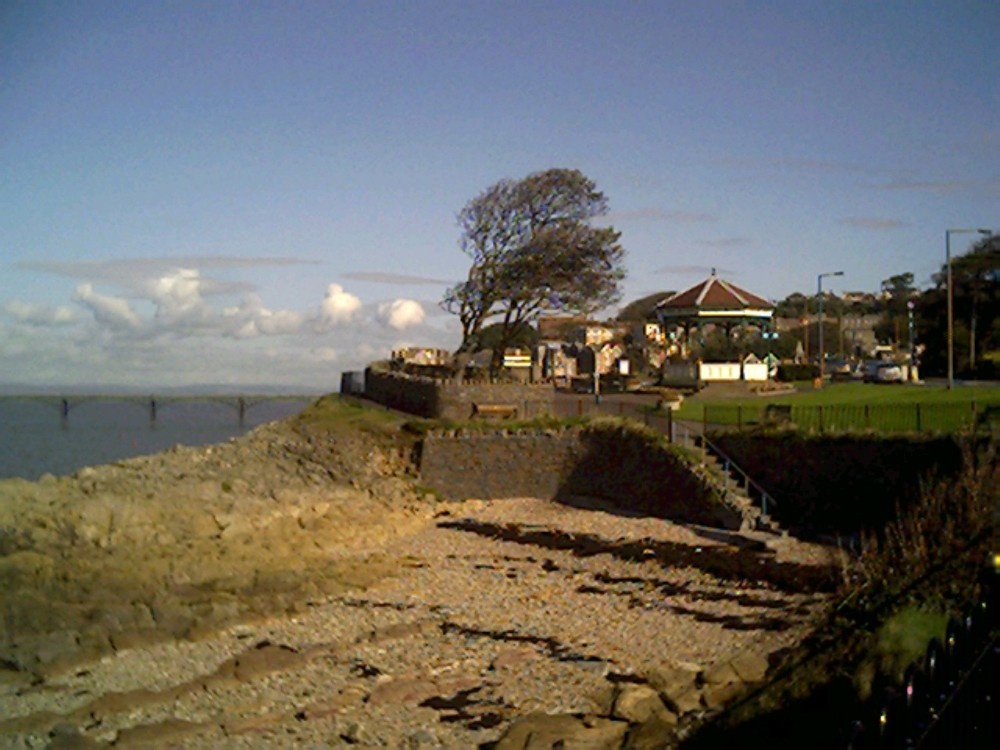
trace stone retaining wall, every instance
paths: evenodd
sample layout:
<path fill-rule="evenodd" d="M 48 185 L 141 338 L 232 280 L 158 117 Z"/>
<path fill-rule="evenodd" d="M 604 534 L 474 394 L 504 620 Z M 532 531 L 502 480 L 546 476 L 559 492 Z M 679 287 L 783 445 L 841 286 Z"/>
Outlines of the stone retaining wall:
<path fill-rule="evenodd" d="M 897 509 L 906 507 L 918 499 L 923 485 L 930 481 L 957 476 L 962 466 L 962 447 L 953 437 L 860 435 L 828 436 L 805 435 L 798 432 L 772 434 L 716 433 L 710 437 L 730 458 L 773 496 L 777 503 L 771 510 L 778 523 L 785 527 L 820 533 L 853 534 L 864 528 L 879 529 L 896 517 Z"/>
<path fill-rule="evenodd" d="M 415 377 L 381 368 L 376 365 L 370 365 L 365 372 L 365 396 L 369 399 L 388 407 L 426 418 L 441 418 L 441 408 L 438 382 L 431 379 Z"/>
<path fill-rule="evenodd" d="M 424 439 L 421 460 L 421 482 L 450 499 L 532 497 L 549 498 L 557 495 L 579 450 L 579 441 L 576 433 L 569 431 L 534 431 L 521 433 L 494 432 L 490 433 L 466 432 L 431 434 Z"/>
<path fill-rule="evenodd" d="M 473 404 L 500 404 L 516 407 L 518 417 L 529 418 L 554 413 L 554 387 L 550 384 L 486 383 L 432 379 L 389 370 L 385 363 L 374 363 L 365 370 L 365 396 L 375 402 L 422 417 L 460 421 L 473 417 Z"/>
<path fill-rule="evenodd" d="M 743 519 L 739 511 L 724 504 L 674 447 L 660 443 L 658 437 L 611 420 L 609 424 L 577 429 L 515 432 L 503 431 L 485 432 L 462 430 L 429 434 L 423 442 L 420 471 L 423 484 L 450 499 L 524 497 L 553 498 L 591 497 L 609 501 L 624 509 L 635 510 L 670 519 L 738 529 Z"/>

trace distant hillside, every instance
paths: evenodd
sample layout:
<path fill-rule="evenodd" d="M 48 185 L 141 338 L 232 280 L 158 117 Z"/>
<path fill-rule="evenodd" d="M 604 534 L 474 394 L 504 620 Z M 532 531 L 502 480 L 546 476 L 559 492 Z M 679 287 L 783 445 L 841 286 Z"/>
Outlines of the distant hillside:
<path fill-rule="evenodd" d="M 631 302 L 621 309 L 616 318 L 619 321 L 643 321 L 655 318 L 655 309 L 657 304 L 661 301 L 675 293 L 672 291 L 664 291 L 651 294 Z"/>

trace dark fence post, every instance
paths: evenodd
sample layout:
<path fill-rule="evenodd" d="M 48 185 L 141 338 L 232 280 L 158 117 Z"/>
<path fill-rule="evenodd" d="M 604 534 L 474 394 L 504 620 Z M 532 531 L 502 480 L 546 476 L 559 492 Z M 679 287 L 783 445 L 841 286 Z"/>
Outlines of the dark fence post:
<path fill-rule="evenodd" d="M 667 430 L 668 442 L 674 443 L 673 427 L 673 423 L 672 410 L 668 408 L 666 412 L 667 420 Z"/>
<path fill-rule="evenodd" d="M 864 404 L 864 423 L 865 429 L 870 429 L 870 413 L 869 404 Z"/>

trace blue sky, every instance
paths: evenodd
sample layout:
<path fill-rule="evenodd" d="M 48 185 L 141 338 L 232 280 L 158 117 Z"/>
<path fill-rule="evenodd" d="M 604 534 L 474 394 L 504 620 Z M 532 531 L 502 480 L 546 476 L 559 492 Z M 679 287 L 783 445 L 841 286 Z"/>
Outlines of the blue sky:
<path fill-rule="evenodd" d="M 401 345 L 457 346 L 459 326 L 436 306 L 446 286 L 466 275 L 455 216 L 465 203 L 497 180 L 553 167 L 580 168 L 605 192 L 628 255 L 625 299 L 692 286 L 716 266 L 722 276 L 771 299 L 814 290 L 818 272 L 845 270 L 825 288 L 876 291 L 882 279 L 908 270 L 924 285 L 943 262 L 946 228 L 1000 226 L 1000 72 L 995 61 L 1000 9 L 996 2 L 393 2 L 6 2 L 0 11 L 0 383 L 165 386 L 211 383 L 251 386 L 276 383 L 336 389 L 341 370 L 355 369 Z M 953 235 L 953 252 L 964 252 L 973 235 Z"/>

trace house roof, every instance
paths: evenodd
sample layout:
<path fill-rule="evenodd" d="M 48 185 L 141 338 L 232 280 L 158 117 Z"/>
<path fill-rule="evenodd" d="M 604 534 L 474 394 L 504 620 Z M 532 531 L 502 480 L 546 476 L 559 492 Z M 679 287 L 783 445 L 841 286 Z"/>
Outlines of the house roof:
<path fill-rule="evenodd" d="M 712 275 L 693 287 L 676 293 L 657 304 L 657 310 L 665 313 L 687 311 L 734 311 L 751 309 L 763 311 L 772 311 L 774 305 L 766 299 L 722 279 L 716 276 L 714 270 Z"/>
<path fill-rule="evenodd" d="M 536 322 L 540 340 L 545 341 L 553 341 L 562 340 L 570 336 L 573 330 L 586 325 L 586 319 L 581 317 L 565 316 L 543 315 L 538 318 Z"/>

